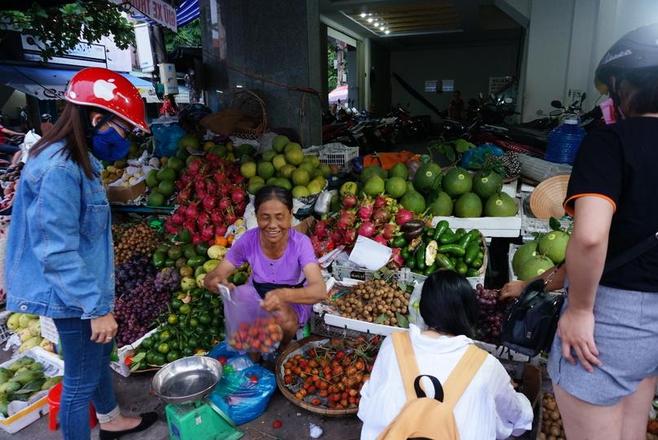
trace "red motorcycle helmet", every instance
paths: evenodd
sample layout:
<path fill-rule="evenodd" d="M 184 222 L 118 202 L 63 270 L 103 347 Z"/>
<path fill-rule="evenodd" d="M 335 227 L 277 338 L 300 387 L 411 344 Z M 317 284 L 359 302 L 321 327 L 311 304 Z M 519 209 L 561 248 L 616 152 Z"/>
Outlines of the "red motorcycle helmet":
<path fill-rule="evenodd" d="M 72 77 L 67 87 L 64 98 L 69 102 L 80 105 L 96 107 L 110 112 L 132 125 L 137 127 L 145 132 L 151 133 L 146 121 L 144 104 L 138 90 L 130 81 L 120 74 L 108 69 L 91 67 L 81 70 Z"/>

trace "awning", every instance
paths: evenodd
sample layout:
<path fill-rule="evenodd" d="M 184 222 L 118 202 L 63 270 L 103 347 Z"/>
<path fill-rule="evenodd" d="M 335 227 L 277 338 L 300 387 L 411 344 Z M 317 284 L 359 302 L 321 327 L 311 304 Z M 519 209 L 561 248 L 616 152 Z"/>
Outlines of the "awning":
<path fill-rule="evenodd" d="M 199 1 L 197 0 L 184 0 L 176 9 L 176 13 L 177 27 L 179 28 L 188 24 L 200 16 Z M 153 24 L 158 24 L 143 14 L 136 13 L 131 15 L 136 20 Z"/>
<path fill-rule="evenodd" d="M 10 87 L 35 97 L 41 100 L 56 100 L 63 99 L 66 86 L 69 81 L 78 70 L 73 70 L 57 69 L 0 64 L 0 82 Z M 149 101 L 152 99 L 157 99 L 153 85 L 149 82 L 126 73 L 120 73 L 125 77 L 139 90 L 141 96 Z"/>

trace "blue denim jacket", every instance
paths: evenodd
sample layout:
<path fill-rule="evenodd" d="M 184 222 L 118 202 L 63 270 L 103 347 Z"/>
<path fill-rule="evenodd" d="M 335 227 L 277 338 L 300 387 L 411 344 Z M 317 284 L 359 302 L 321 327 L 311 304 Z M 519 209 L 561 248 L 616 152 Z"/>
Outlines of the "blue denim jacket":
<path fill-rule="evenodd" d="M 5 277 L 7 289 L 7 310 L 57 318 L 76 318 L 88 319 L 102 316 L 112 311 L 114 299 L 114 272 L 110 209 L 105 190 L 99 177 L 89 180 L 80 167 L 59 152 L 65 143 L 59 142 L 51 145 L 35 157 L 31 157 L 24 167 L 13 204 L 5 265 Z M 90 154 L 93 167 L 100 176 L 101 164 Z"/>

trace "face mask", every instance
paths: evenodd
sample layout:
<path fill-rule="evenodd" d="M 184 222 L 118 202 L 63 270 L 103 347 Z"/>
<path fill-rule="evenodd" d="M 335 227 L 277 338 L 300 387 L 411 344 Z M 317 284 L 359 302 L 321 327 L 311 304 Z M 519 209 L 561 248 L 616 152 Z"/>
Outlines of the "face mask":
<path fill-rule="evenodd" d="M 130 146 L 130 142 L 122 137 L 112 126 L 106 130 L 102 131 L 97 131 L 92 138 L 92 151 L 95 156 L 101 160 L 111 162 L 122 159 L 128 154 Z"/>

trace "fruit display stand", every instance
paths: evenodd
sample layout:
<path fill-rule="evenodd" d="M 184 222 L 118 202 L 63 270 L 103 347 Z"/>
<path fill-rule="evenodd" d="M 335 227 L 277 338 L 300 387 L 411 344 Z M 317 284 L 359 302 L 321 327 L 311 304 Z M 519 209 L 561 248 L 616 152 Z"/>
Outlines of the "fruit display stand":
<path fill-rule="evenodd" d="M 498 237 L 511 238 L 517 237 L 521 234 L 522 218 L 520 212 L 516 216 L 508 217 L 489 217 L 467 218 L 462 218 L 451 216 L 446 217 L 438 216 L 432 218 L 432 227 L 442 220 L 446 220 L 452 229 L 462 228 L 468 230 L 476 229 L 480 230 L 483 235 L 488 238 Z"/>
<path fill-rule="evenodd" d="M 47 389 L 33 395 L 27 402 L 19 402 L 16 407 L 11 402 L 10 414 L 7 418 L 0 415 L 0 429 L 11 434 L 15 433 L 26 427 L 36 421 L 43 415 L 48 414 L 49 410 L 47 393 Z M 19 356 L 1 364 L 0 368 L 6 368 L 23 358 L 28 357 L 33 359 L 44 367 L 43 371 L 46 378 L 51 378 L 57 376 L 62 376 L 64 371 L 64 362 L 56 356 L 39 347 L 34 347 L 23 353 Z"/>

